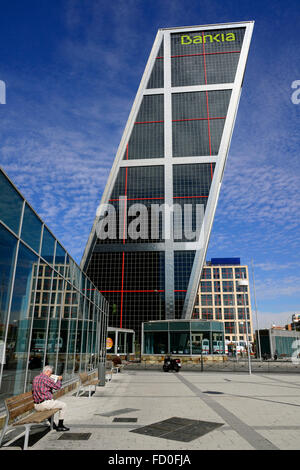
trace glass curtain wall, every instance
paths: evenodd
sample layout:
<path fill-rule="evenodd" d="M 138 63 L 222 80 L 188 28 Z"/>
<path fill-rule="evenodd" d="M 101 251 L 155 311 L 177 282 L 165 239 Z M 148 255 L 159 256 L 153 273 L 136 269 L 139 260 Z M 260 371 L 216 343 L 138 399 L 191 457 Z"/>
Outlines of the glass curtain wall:
<path fill-rule="evenodd" d="M 221 322 L 207 321 L 200 322 L 192 320 L 190 321 L 184 321 L 154 322 L 144 323 L 143 346 L 142 354 L 165 354 L 188 355 L 211 354 L 225 354 L 225 343 L 224 326 Z"/>
<path fill-rule="evenodd" d="M 62 375 L 64 383 L 73 379 L 77 372 L 95 369 L 99 362 L 106 359 L 106 338 L 108 303 L 59 243 L 2 171 L 0 170 L 0 359 L 0 401 L 8 397 L 31 390 L 32 378 L 39 373 L 44 365 L 49 364 L 53 365 L 56 374 Z"/>

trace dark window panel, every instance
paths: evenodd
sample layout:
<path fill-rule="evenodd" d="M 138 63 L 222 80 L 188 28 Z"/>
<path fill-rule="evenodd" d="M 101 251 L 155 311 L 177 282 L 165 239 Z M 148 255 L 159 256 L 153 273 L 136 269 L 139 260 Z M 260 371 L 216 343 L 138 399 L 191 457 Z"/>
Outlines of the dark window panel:
<path fill-rule="evenodd" d="M 40 220 L 26 203 L 25 207 L 22 227 L 21 238 L 32 248 L 37 252 L 39 252 L 40 241 L 41 235 L 42 222 Z"/>
<path fill-rule="evenodd" d="M 0 170 L 0 192 L 1 196 L 0 201 L 0 219 L 12 230 L 17 234 L 18 234 L 23 203 L 23 199 L 17 192 L 8 180 L 4 174 Z"/>

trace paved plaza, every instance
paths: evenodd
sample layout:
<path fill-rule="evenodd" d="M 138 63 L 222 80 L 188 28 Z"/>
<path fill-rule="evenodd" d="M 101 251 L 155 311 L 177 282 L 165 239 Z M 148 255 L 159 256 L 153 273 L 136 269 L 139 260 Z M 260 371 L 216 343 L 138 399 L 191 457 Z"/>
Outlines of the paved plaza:
<path fill-rule="evenodd" d="M 70 436 L 77 440 L 69 440 L 68 433 L 49 432 L 31 446 L 30 450 L 161 450 L 169 451 L 208 450 L 295 450 L 300 448 L 300 374 L 260 374 L 184 371 L 177 373 L 165 373 L 159 370 L 125 370 L 121 373 L 113 375 L 113 379 L 104 387 L 97 387 L 96 393 L 90 398 L 85 394 L 76 398 L 74 391 L 62 397 L 68 406 L 65 422 L 70 428 Z M 171 432 L 168 423 L 178 423 L 176 433 Z M 150 433 L 143 428 L 159 422 Z M 201 428 L 203 435 L 198 435 Z M 160 435 L 155 431 L 160 430 Z"/>

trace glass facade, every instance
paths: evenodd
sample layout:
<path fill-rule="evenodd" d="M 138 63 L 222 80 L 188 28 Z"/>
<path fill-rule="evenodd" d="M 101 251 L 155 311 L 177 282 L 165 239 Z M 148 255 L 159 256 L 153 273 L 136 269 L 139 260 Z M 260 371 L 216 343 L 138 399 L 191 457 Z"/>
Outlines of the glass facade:
<path fill-rule="evenodd" d="M 109 358 L 114 355 L 120 354 L 125 356 L 135 354 L 135 333 L 133 330 L 108 327 L 107 334 L 107 357 Z"/>
<path fill-rule="evenodd" d="M 121 141 L 101 202 L 110 207 L 97 217 L 83 256 L 81 266 L 110 303 L 109 326 L 134 329 L 140 342 L 141 324 L 150 320 L 192 318 L 196 289 L 194 285 L 200 277 L 228 150 L 240 93 L 253 26 L 253 22 L 188 28 L 163 29 L 159 31 Z M 206 318 L 211 318 L 212 294 L 206 294 Z"/>
<path fill-rule="evenodd" d="M 4 398 L 31 390 L 32 378 L 38 374 L 44 365 L 51 364 L 58 375 L 63 375 L 63 382 L 71 381 L 79 371 L 90 370 L 97 367 L 98 363 L 105 360 L 106 353 L 105 346 L 108 311 L 108 303 L 105 299 L 50 232 L 49 230 L 0 169 L 0 192 L 1 196 L 0 209 L 0 378 L 1 385 L 0 394 L 0 406 Z"/>
<path fill-rule="evenodd" d="M 188 321 L 170 321 L 160 322 L 156 321 L 143 324 L 143 333 L 142 354 L 167 354 L 188 355 L 211 354 L 221 354 L 225 353 L 224 327 L 223 323 L 212 321 L 197 321 L 192 320 Z"/>

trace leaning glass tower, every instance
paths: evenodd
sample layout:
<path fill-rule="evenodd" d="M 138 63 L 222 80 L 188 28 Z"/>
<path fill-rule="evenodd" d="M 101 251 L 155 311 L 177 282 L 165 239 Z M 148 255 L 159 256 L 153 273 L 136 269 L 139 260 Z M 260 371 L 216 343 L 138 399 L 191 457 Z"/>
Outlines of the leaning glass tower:
<path fill-rule="evenodd" d="M 208 244 L 242 87 L 243 79 L 254 23 L 248 22 L 162 29 L 158 32 L 135 99 L 101 201 L 102 209 L 98 212 L 84 252 L 81 266 L 110 303 L 109 326 L 132 328 L 139 334 L 142 322 L 151 320 L 191 318 Z"/>

